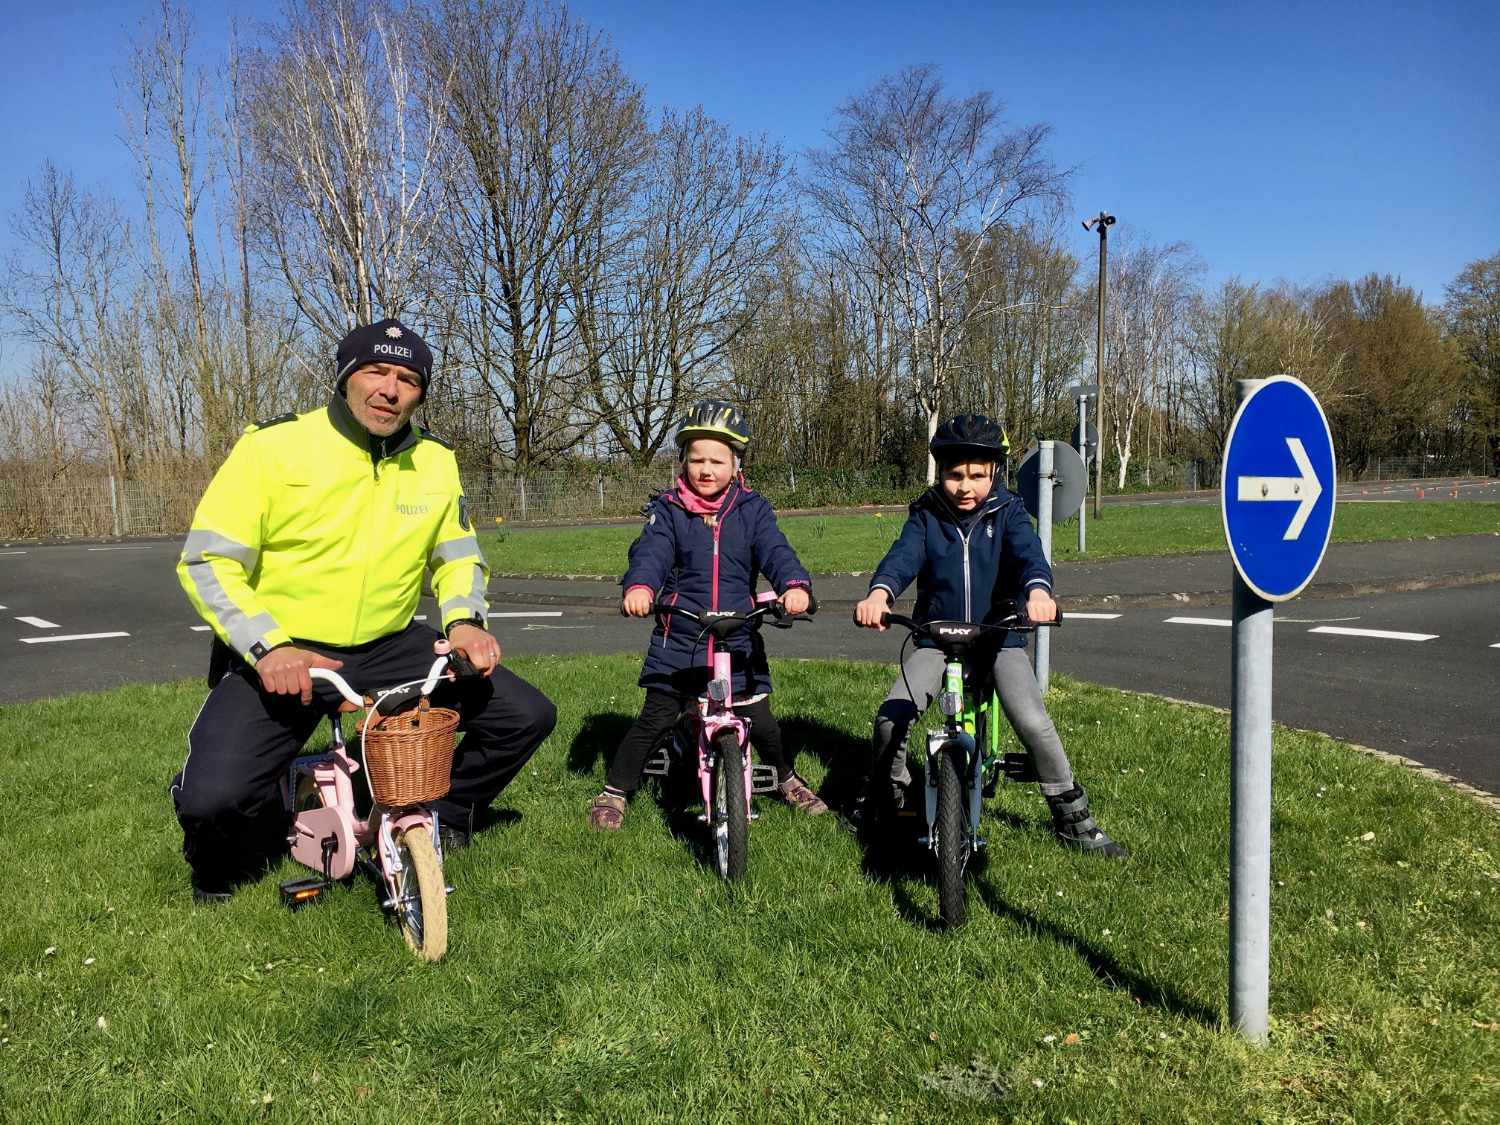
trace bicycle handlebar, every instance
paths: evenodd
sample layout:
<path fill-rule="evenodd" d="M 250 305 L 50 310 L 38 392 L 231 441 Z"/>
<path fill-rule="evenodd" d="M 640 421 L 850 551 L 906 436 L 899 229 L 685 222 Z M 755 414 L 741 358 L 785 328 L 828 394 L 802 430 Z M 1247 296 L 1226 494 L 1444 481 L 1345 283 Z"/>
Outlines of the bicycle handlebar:
<path fill-rule="evenodd" d="M 809 607 L 803 614 L 790 615 L 779 600 L 767 602 L 746 613 L 730 611 L 710 611 L 700 614 L 670 603 L 654 602 L 652 608 L 652 614 L 674 614 L 704 626 L 705 631 L 710 631 L 721 640 L 743 628 L 750 627 L 768 616 L 776 619 L 771 623 L 776 627 L 789 628 L 799 619 L 811 618 L 816 614 L 818 607 L 817 599 L 808 591 Z"/>
<path fill-rule="evenodd" d="M 309 678 L 326 682 L 333 686 L 345 700 L 357 708 L 372 707 L 384 714 L 394 710 L 414 693 L 407 690 L 420 684 L 419 695 L 429 696 L 441 680 L 476 674 L 476 669 L 461 654 L 447 646 L 447 642 L 440 641 L 435 648 L 438 654 L 424 678 L 377 692 L 374 699 L 358 695 L 343 677 L 333 670 L 324 668 L 309 668 Z"/>

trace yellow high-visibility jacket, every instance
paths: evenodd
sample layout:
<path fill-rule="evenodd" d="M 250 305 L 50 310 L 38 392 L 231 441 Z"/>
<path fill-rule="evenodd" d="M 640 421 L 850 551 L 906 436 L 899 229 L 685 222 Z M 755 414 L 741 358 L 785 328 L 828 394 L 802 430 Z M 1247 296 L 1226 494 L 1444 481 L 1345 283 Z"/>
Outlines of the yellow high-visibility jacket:
<path fill-rule="evenodd" d="M 252 664 L 272 648 L 295 638 L 340 646 L 358 645 L 403 629 L 411 622 L 421 594 L 424 569 L 430 570 L 443 628 L 462 619 L 485 623 L 488 570 L 471 523 L 451 447 L 417 427 L 381 443 L 361 427 L 340 396 L 326 408 L 248 426 L 202 496 L 177 567 L 178 577 L 192 604 L 217 635 Z"/>

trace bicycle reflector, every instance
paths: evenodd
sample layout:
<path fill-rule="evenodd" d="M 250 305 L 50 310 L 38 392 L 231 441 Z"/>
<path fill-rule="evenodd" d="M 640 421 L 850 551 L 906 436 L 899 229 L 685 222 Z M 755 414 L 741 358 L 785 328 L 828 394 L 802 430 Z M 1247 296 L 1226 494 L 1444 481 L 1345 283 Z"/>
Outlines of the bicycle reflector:
<path fill-rule="evenodd" d="M 708 696 L 714 703 L 723 704 L 728 700 L 729 686 L 727 681 L 715 679 L 708 683 Z"/>
<path fill-rule="evenodd" d="M 332 885 L 329 881 L 317 876 L 311 876 L 298 880 L 285 882 L 280 885 L 280 893 L 283 904 L 294 910 L 318 900 L 324 891 Z"/>
<path fill-rule="evenodd" d="M 960 693 L 952 691 L 943 691 L 939 698 L 940 709 L 945 716 L 952 717 L 958 716 L 962 710 L 962 698 Z"/>

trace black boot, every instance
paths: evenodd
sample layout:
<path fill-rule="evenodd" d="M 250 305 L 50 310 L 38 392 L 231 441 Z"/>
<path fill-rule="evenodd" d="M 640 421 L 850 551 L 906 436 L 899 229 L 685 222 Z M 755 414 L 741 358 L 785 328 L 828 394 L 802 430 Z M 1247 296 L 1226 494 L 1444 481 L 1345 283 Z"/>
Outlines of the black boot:
<path fill-rule="evenodd" d="M 1127 848 L 1109 838 L 1091 817 L 1086 790 L 1075 782 L 1073 788 L 1061 794 L 1045 796 L 1052 814 L 1054 836 L 1063 844 L 1088 853 L 1116 859 L 1129 857 Z"/>

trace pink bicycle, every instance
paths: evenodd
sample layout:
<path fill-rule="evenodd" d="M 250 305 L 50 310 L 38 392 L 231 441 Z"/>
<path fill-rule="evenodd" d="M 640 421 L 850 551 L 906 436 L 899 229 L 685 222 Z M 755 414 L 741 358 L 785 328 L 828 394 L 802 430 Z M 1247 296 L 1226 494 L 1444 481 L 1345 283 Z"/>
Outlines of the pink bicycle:
<path fill-rule="evenodd" d="M 381 907 L 393 914 L 410 949 L 425 961 L 436 962 L 447 949 L 447 886 L 444 880 L 438 815 L 426 805 L 447 793 L 450 783 L 453 740 L 459 717 L 456 711 L 430 707 L 428 698 L 439 683 L 474 670 L 444 639 L 434 643 L 435 659 L 426 676 L 362 698 L 334 670 L 311 668 L 310 677 L 329 683 L 353 708 L 369 710 L 360 727 L 365 768 L 348 753 L 340 713 L 330 714 L 331 744 L 324 753 L 296 757 L 282 783 L 283 797 L 294 817 L 288 837 L 292 857 L 316 874 L 280 885 L 283 901 L 293 909 L 315 901 L 336 882 L 350 878 L 357 865 L 365 869 L 382 893 Z M 368 817 L 357 816 L 352 776 L 362 771 L 372 804 Z"/>
<path fill-rule="evenodd" d="M 775 768 L 751 765 L 748 720 L 733 711 L 731 653 L 722 644 L 716 649 L 706 646 L 711 677 L 695 711 L 687 711 L 668 742 L 645 764 L 646 775 L 668 777 L 674 766 L 694 759 L 703 809 L 698 819 L 709 826 L 715 867 L 722 878 L 735 881 L 743 876 L 747 862 L 749 821 L 756 818 L 751 806 L 753 793 L 776 790 Z M 739 630 L 758 627 L 768 617 L 776 628 L 790 628 L 797 619 L 788 614 L 772 592 L 757 596 L 758 607 L 750 612 L 710 611 L 699 614 L 662 601 L 653 605 L 654 614 L 674 614 L 701 626 L 698 643 L 710 636 L 722 642 Z M 815 599 L 802 619 L 816 613 Z"/>

